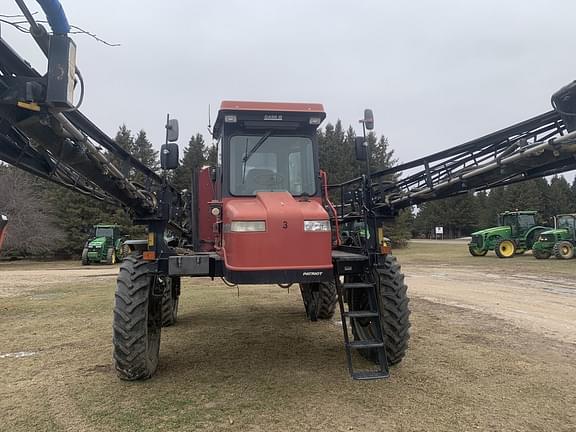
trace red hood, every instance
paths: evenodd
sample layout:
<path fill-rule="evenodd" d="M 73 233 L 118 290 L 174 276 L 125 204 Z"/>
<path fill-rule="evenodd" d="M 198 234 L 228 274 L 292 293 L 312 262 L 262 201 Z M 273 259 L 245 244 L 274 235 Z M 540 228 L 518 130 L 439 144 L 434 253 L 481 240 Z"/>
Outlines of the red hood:
<path fill-rule="evenodd" d="M 304 220 L 327 220 L 328 216 L 319 199 L 297 200 L 289 192 L 260 192 L 253 198 L 227 198 L 223 200 L 224 244 L 226 266 L 231 269 L 238 270 L 314 268 L 331 268 L 331 232 L 304 232 Z M 264 220 L 266 224 L 266 232 L 230 232 L 230 222 Z"/>

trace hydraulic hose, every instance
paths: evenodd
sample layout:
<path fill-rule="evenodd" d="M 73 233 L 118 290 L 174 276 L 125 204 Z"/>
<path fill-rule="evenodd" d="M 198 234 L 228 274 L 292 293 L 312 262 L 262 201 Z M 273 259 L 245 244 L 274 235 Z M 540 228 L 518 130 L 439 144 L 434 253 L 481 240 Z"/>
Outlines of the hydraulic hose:
<path fill-rule="evenodd" d="M 36 0 L 43 10 L 47 18 L 47 20 L 54 34 L 67 34 L 70 30 L 70 26 L 60 1 L 56 0 Z"/>

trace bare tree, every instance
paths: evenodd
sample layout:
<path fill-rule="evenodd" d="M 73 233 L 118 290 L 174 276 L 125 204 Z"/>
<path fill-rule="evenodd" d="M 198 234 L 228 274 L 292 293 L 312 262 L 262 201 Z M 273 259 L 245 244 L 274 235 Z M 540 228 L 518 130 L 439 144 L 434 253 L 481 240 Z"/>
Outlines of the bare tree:
<path fill-rule="evenodd" d="M 3 254 L 39 255 L 48 254 L 56 251 L 64 238 L 64 233 L 56 226 L 50 203 L 44 197 L 43 191 L 47 187 L 46 182 L 40 181 L 17 169 L 5 165 L 0 167 L 0 210 L 9 217 L 9 222 L 5 242 L 3 248 Z"/>

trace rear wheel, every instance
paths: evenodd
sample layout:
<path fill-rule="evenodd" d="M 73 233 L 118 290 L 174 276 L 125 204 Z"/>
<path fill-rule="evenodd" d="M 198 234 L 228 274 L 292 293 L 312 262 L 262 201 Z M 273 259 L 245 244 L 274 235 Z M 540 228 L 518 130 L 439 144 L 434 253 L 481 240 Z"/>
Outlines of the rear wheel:
<path fill-rule="evenodd" d="M 551 255 L 551 252 L 543 250 L 533 250 L 532 252 L 534 257 L 537 259 L 549 259 Z"/>
<path fill-rule="evenodd" d="M 116 263 L 116 256 L 114 248 L 108 248 L 107 252 L 107 256 L 106 263 L 110 265 Z"/>
<path fill-rule="evenodd" d="M 152 262 L 142 260 L 142 255 L 129 255 L 121 265 L 116 287 L 113 326 L 114 364 L 119 377 L 125 380 L 136 380 L 150 378 L 156 370 L 158 365 L 161 329 L 161 299 L 152 295 L 155 281 Z"/>
<path fill-rule="evenodd" d="M 82 252 L 81 261 L 82 265 L 87 265 L 89 264 L 88 255 L 88 248 L 84 248 Z"/>
<path fill-rule="evenodd" d="M 516 245 L 514 241 L 509 239 L 505 239 L 498 241 L 495 246 L 495 251 L 496 255 L 500 258 L 510 258 L 515 256 L 516 250 Z"/>
<path fill-rule="evenodd" d="M 405 355 L 408 346 L 410 322 L 409 318 L 410 314 L 407 288 L 401 268 L 394 256 L 388 255 L 385 259 L 384 265 L 373 269 L 370 273 L 361 278 L 363 282 L 376 283 L 380 310 L 380 318 L 388 362 L 391 365 L 399 363 Z M 370 318 L 352 320 L 352 330 L 355 340 L 362 341 L 377 339 L 375 324 Z M 351 290 L 350 297 L 348 301 L 350 311 L 367 310 L 368 299 L 365 290 Z M 359 353 L 370 361 L 378 362 L 378 349 L 361 349 Z"/>
<path fill-rule="evenodd" d="M 318 283 L 303 283 L 299 285 L 307 316 L 310 321 L 316 321 L 319 319 L 329 319 L 333 317 L 337 303 L 337 290 L 334 282 L 322 282 Z"/>
<path fill-rule="evenodd" d="M 554 246 L 553 253 L 557 259 L 572 259 L 575 255 L 574 246 L 571 242 L 567 241 L 559 241 Z"/>
<path fill-rule="evenodd" d="M 469 252 L 472 256 L 477 257 L 484 256 L 487 254 L 487 250 L 484 250 L 479 248 L 475 246 L 469 245 Z"/>
<path fill-rule="evenodd" d="M 177 316 L 179 303 L 180 287 L 180 277 L 166 277 L 164 292 L 162 299 L 162 326 L 166 327 L 174 325 L 177 321 Z"/>

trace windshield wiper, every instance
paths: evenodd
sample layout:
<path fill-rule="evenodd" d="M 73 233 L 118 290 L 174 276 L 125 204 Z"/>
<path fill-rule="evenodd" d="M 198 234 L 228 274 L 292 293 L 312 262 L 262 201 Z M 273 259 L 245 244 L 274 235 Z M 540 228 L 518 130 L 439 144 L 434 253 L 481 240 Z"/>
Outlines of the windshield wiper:
<path fill-rule="evenodd" d="M 243 165 L 242 166 L 242 185 L 245 182 L 246 166 L 248 160 L 264 143 L 272 134 L 272 130 L 269 130 L 259 139 L 252 149 L 248 153 L 248 147 L 246 144 L 245 154 L 242 160 Z M 248 139 L 246 143 L 248 145 Z"/>

